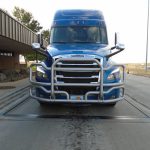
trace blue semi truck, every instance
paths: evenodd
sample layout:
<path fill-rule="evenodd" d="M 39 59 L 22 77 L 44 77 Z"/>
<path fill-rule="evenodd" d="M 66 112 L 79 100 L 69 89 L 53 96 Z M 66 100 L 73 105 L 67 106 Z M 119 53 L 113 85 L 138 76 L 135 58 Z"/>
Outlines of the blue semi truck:
<path fill-rule="evenodd" d="M 33 43 L 32 46 L 33 50 L 47 57 L 43 62 L 39 63 L 35 63 L 31 65 L 30 70 L 30 81 L 32 85 L 30 92 L 30 96 L 38 100 L 40 104 L 46 103 L 104 103 L 113 107 L 118 101 L 123 100 L 124 96 L 124 87 L 125 69 L 124 65 L 116 64 L 111 61 L 111 57 L 124 50 L 124 45 L 119 43 L 118 42 L 117 34 L 115 34 L 115 39 L 114 46 L 110 47 L 108 43 L 107 30 L 104 18 L 102 12 L 97 10 L 60 10 L 55 13 L 50 32 L 50 43 L 45 50 L 44 48 L 43 50 L 42 43 Z M 36 73 L 33 74 L 33 66 L 36 66 Z"/>

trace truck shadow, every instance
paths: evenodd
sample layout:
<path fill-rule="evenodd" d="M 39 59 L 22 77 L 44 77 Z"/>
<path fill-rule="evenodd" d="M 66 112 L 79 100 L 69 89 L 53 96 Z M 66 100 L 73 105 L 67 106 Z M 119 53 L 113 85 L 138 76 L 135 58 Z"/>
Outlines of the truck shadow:
<path fill-rule="evenodd" d="M 116 107 L 111 107 L 106 105 L 94 104 L 83 104 L 85 105 L 78 104 L 74 105 L 76 104 L 48 104 L 50 105 L 46 105 L 42 106 L 44 105 L 40 106 L 39 104 L 39 114 L 42 115 L 61 115 L 78 117 L 91 116 L 102 116 L 107 115 L 108 117 L 108 115 L 112 116 L 112 114 L 116 114 L 118 111 L 117 107 L 115 108 Z"/>

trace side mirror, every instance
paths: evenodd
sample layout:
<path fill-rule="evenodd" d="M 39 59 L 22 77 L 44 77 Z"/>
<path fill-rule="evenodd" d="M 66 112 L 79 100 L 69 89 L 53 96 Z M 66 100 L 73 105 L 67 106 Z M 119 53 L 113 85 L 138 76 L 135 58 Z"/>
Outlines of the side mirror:
<path fill-rule="evenodd" d="M 116 46 L 111 47 L 110 50 L 116 49 L 118 50 L 114 52 L 107 55 L 106 57 L 108 58 L 112 56 L 117 54 L 118 53 L 119 53 L 125 49 L 125 45 L 118 42 L 119 40 L 118 41 L 119 37 L 118 39 L 118 33 L 115 33 L 115 43 L 114 41 L 115 45 Z"/>
<path fill-rule="evenodd" d="M 47 57 L 48 57 L 48 55 L 44 49 L 42 49 L 40 43 L 32 43 L 32 49 L 37 52 Z"/>
<path fill-rule="evenodd" d="M 115 39 L 114 44 L 116 45 L 118 42 L 118 34 L 119 33 L 115 32 Z"/>

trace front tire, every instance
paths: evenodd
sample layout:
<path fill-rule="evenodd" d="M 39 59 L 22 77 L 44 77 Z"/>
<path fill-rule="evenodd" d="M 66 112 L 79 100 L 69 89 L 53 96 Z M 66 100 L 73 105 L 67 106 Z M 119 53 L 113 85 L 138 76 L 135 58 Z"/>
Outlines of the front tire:
<path fill-rule="evenodd" d="M 114 102 L 106 104 L 106 106 L 111 107 L 115 107 L 116 103 L 117 102 Z"/>
<path fill-rule="evenodd" d="M 47 102 L 39 101 L 38 101 L 40 105 L 41 106 L 45 106 L 49 104 Z"/>

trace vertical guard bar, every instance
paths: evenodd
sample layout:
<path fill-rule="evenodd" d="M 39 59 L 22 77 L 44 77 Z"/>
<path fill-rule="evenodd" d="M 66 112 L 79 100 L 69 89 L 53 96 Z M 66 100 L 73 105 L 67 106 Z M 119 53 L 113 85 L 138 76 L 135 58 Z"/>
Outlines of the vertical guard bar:
<path fill-rule="evenodd" d="M 51 69 L 51 98 L 54 98 L 54 65 L 56 64 L 57 60 L 52 64 Z"/>
<path fill-rule="evenodd" d="M 100 99 L 104 100 L 103 99 L 103 59 L 101 57 L 101 63 L 100 70 L 101 68 L 100 72 L 101 74 L 100 79 L 101 77 L 100 84 Z"/>

